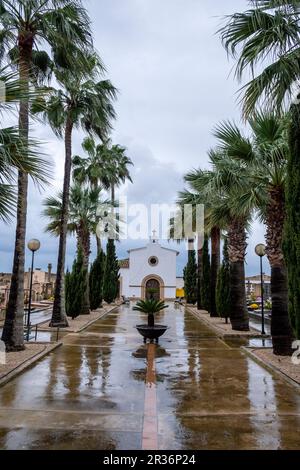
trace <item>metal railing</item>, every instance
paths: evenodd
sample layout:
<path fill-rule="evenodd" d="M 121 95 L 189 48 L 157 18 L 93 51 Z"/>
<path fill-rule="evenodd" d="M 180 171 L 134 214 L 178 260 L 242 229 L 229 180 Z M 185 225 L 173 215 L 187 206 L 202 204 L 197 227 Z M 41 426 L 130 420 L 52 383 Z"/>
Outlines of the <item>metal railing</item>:
<path fill-rule="evenodd" d="M 30 338 L 29 339 L 30 342 L 33 338 L 36 343 L 37 341 L 38 335 L 39 329 L 38 331 L 39 324 L 33 325 L 34 329 L 34 336 L 32 333 L 32 326 L 30 323 L 29 329 L 29 333 L 28 335 L 27 324 L 25 324 L 24 327 L 24 339 Z M 59 340 L 60 329 L 61 328 L 57 327 L 56 332 L 56 342 L 60 341 Z M 51 330 L 49 330 L 50 335 L 51 334 Z"/>

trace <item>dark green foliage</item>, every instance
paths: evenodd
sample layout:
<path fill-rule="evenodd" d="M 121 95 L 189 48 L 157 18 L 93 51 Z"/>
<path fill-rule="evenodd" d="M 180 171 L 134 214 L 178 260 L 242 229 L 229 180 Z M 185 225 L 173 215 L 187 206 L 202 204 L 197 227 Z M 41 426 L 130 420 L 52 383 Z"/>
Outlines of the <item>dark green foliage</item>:
<path fill-rule="evenodd" d="M 83 265 L 83 256 L 81 248 L 77 251 L 77 257 L 74 262 L 71 273 L 67 272 L 65 279 L 65 289 L 66 307 L 66 311 L 67 315 L 73 319 L 77 317 L 82 314 L 84 302 L 84 295 L 87 288 L 87 279 L 86 270 Z"/>
<path fill-rule="evenodd" d="M 103 283 L 105 263 L 105 254 L 101 250 L 97 257 L 92 265 L 90 272 L 89 280 L 90 290 L 90 304 L 91 310 L 95 310 L 102 307 L 103 293 Z"/>
<path fill-rule="evenodd" d="M 118 295 L 119 287 L 119 265 L 116 253 L 114 240 L 109 239 L 107 245 L 107 250 L 105 266 L 103 288 L 103 299 L 109 304 L 113 303 L 116 299 Z"/>
<path fill-rule="evenodd" d="M 210 312 L 211 304 L 211 268 L 210 263 L 209 244 L 209 240 L 207 236 L 205 236 L 203 248 L 202 272 L 201 287 L 201 298 L 202 304 L 204 309 Z"/>
<path fill-rule="evenodd" d="M 228 241 L 226 237 L 224 244 L 223 253 L 223 261 L 218 273 L 217 285 L 216 292 L 216 306 L 218 315 L 222 318 L 225 318 L 227 323 L 230 316 L 230 268 L 228 248 Z"/>
<path fill-rule="evenodd" d="M 71 294 L 72 296 L 71 287 L 71 274 L 68 268 L 67 271 L 65 275 L 64 285 L 65 291 L 65 297 L 66 313 L 68 314 L 70 302 Z"/>
<path fill-rule="evenodd" d="M 287 168 L 286 197 L 286 205 L 287 215 L 285 233 L 285 255 L 288 272 L 289 288 L 289 312 L 293 329 L 298 339 L 300 338 L 300 246 L 300 105 L 293 105 L 291 109 L 291 123 L 289 133 L 289 137 L 290 153 Z"/>
<path fill-rule="evenodd" d="M 184 270 L 184 286 L 185 296 L 187 303 L 191 304 L 195 304 L 197 300 L 197 266 L 196 261 L 195 250 L 189 250 L 188 257 L 188 261 L 187 265 Z"/>
<path fill-rule="evenodd" d="M 145 299 L 147 300 L 142 300 L 137 302 L 136 306 L 133 307 L 133 310 L 148 314 L 148 326 L 150 327 L 154 327 L 154 313 L 158 313 L 167 308 L 169 306 L 162 301 L 153 299 Z"/>
<path fill-rule="evenodd" d="M 152 314 L 157 313 L 164 309 L 168 308 L 168 305 L 163 301 L 152 299 L 147 299 L 145 300 L 141 300 L 136 303 L 136 306 L 132 307 L 134 311 L 138 311 L 143 313 Z"/>

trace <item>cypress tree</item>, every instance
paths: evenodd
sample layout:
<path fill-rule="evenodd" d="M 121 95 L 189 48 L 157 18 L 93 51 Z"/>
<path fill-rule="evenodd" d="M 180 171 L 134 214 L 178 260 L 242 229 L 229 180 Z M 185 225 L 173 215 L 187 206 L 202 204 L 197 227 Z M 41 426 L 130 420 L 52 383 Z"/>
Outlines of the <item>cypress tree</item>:
<path fill-rule="evenodd" d="M 289 132 L 289 143 L 290 149 L 287 168 L 286 195 L 286 206 L 287 216 L 286 220 L 284 249 L 288 273 L 289 289 L 289 312 L 292 326 L 294 330 L 296 337 L 300 339 L 300 245 L 300 105 L 293 105 L 291 108 L 291 122 Z"/>
<path fill-rule="evenodd" d="M 77 257 L 74 262 L 71 273 L 67 273 L 65 279 L 66 301 L 66 307 L 67 315 L 73 319 L 77 317 L 82 314 L 83 310 L 84 302 L 84 295 L 87 288 L 87 281 L 86 270 L 84 267 L 82 248 L 78 248 Z"/>
<path fill-rule="evenodd" d="M 102 307 L 103 293 L 103 282 L 105 262 L 105 255 L 102 250 L 98 254 L 94 262 L 91 267 L 89 280 L 90 288 L 90 300 L 91 310 L 95 310 Z"/>
<path fill-rule="evenodd" d="M 210 263 L 209 244 L 209 240 L 207 234 L 205 237 L 203 247 L 202 273 L 201 286 L 201 298 L 204 309 L 210 312 L 211 306 L 211 268 Z"/>
<path fill-rule="evenodd" d="M 105 266 L 103 286 L 103 299 L 109 304 L 113 303 L 116 299 L 118 295 L 119 285 L 119 265 L 116 253 L 115 244 L 113 239 L 109 239 L 107 245 L 107 250 Z"/>
<path fill-rule="evenodd" d="M 217 285 L 216 292 L 216 306 L 218 315 L 222 318 L 226 318 L 226 323 L 228 323 L 228 318 L 230 318 L 230 266 L 228 248 L 228 239 L 226 238 L 224 243 L 223 254 L 223 261 L 218 273 Z"/>
<path fill-rule="evenodd" d="M 197 300 L 197 270 L 196 257 L 195 250 L 189 250 L 188 255 L 188 262 L 184 270 L 184 287 L 186 302 L 190 304 L 195 304 Z"/>

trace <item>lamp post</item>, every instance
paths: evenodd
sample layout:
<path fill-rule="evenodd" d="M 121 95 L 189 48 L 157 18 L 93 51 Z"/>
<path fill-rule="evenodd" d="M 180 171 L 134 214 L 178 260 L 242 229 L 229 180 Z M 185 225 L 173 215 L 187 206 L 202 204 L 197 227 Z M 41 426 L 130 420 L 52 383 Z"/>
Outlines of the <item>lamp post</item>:
<path fill-rule="evenodd" d="M 29 302 L 28 306 L 27 323 L 27 329 L 26 340 L 29 341 L 30 331 L 30 322 L 31 310 L 32 296 L 33 276 L 34 262 L 34 258 L 35 252 L 39 250 L 40 246 L 40 241 L 36 239 L 33 239 L 29 241 L 27 245 L 28 249 L 32 252 L 32 261 L 31 266 L 30 281 Z"/>
<path fill-rule="evenodd" d="M 264 289 L 263 268 L 263 258 L 266 254 L 266 248 L 264 244 L 259 244 L 255 247 L 255 251 L 256 255 L 260 257 L 260 266 L 261 286 L 261 303 L 262 323 L 262 335 L 265 335 L 265 328 L 264 307 Z"/>

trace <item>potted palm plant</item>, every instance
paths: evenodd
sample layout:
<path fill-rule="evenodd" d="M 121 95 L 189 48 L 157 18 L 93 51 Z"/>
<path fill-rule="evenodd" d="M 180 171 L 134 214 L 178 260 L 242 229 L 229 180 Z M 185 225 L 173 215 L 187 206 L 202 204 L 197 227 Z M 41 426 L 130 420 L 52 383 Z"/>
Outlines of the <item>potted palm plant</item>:
<path fill-rule="evenodd" d="M 142 300 L 137 302 L 136 306 L 132 307 L 134 311 L 138 311 L 144 313 L 148 315 L 148 324 L 138 325 L 136 327 L 138 331 L 144 338 L 144 342 L 145 344 L 148 338 L 152 343 L 154 339 L 158 343 L 159 338 L 165 333 L 168 327 L 164 325 L 155 325 L 154 317 L 156 313 L 158 313 L 168 307 L 163 301 L 152 299 L 148 299 L 146 300 Z"/>

